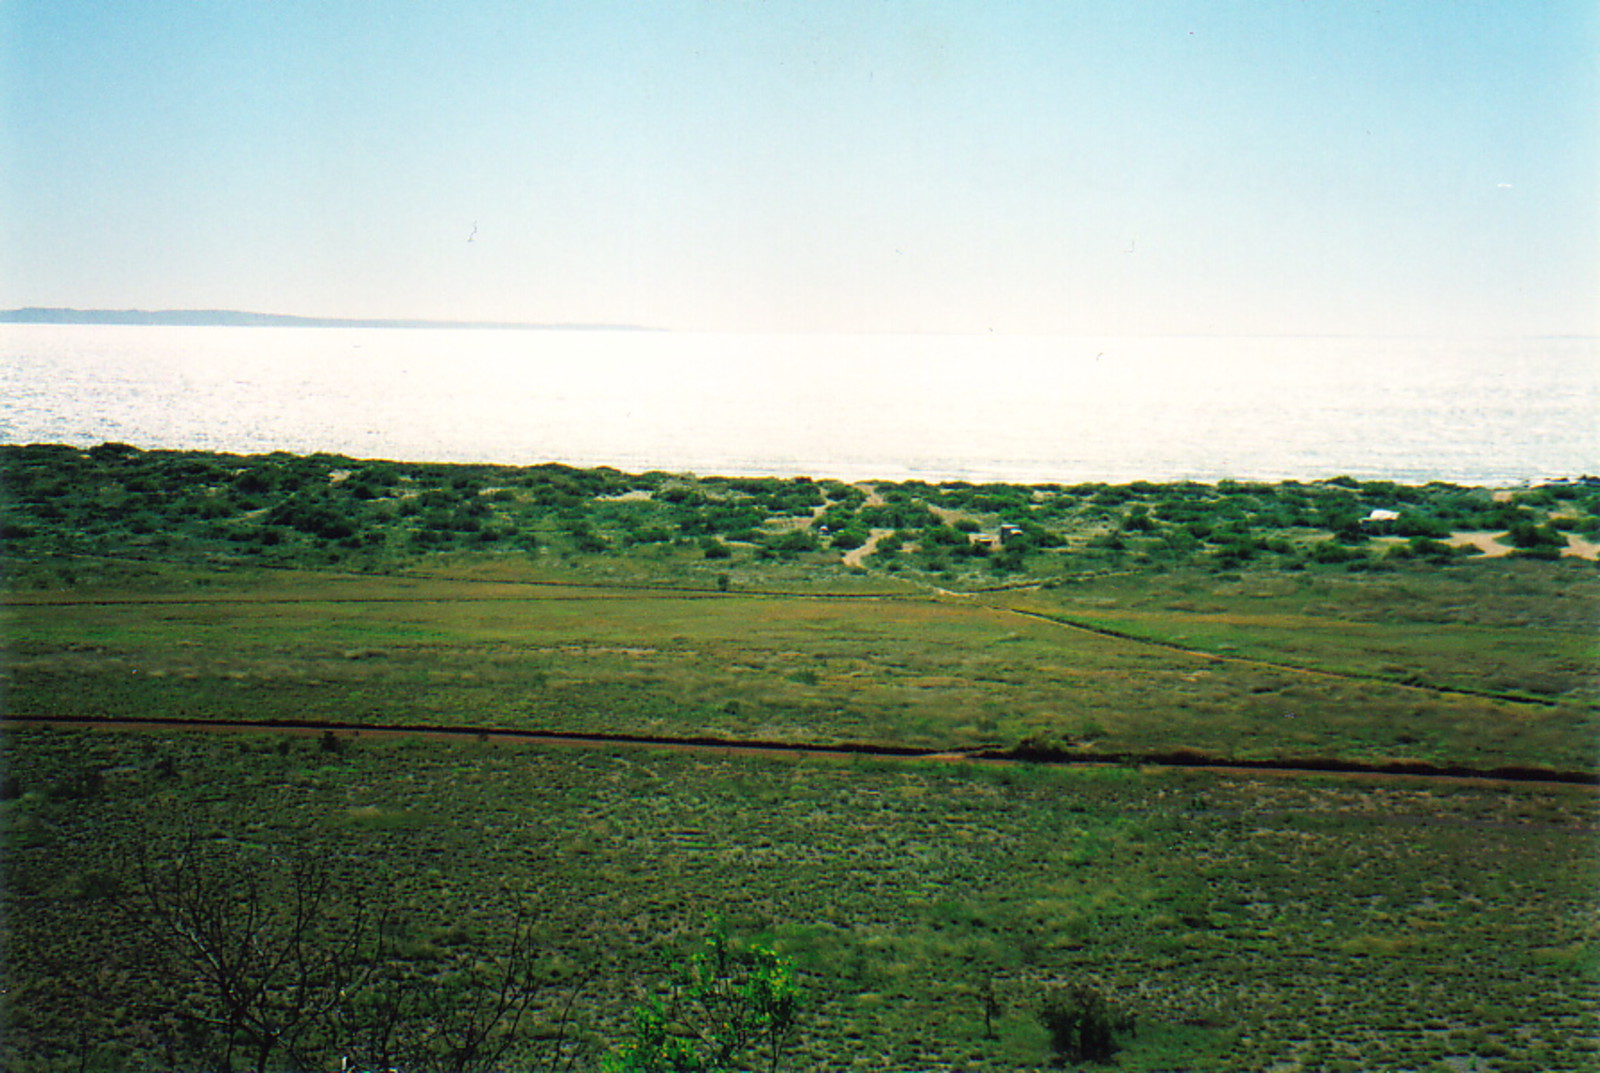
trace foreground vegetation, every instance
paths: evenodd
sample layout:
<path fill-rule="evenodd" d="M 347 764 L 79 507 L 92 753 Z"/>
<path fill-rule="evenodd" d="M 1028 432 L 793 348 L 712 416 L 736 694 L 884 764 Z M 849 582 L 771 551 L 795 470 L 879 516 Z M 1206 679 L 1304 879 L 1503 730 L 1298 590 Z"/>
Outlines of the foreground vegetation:
<path fill-rule="evenodd" d="M 161 452 L 0 446 L 6 724 L 0 806 L 4 1069 L 210 1068 L 245 1063 L 247 1028 L 204 1013 L 215 997 L 157 926 L 192 894 L 245 891 L 274 922 L 316 892 L 319 943 L 347 943 L 303 997 L 267 1066 L 337 1069 L 340 1060 L 413 1070 L 671 1065 L 643 1035 L 714 917 L 726 921 L 734 953 L 792 963 L 801 1001 L 784 1068 L 1011 1069 L 1106 1056 L 1083 1011 L 1118 1030 L 1112 1060 L 1125 1069 L 1583 1069 L 1598 1063 L 1595 796 L 1591 786 L 1214 774 L 1127 764 L 1089 768 L 568 748 L 490 739 L 497 729 L 1099 758 L 1174 755 L 1225 761 L 1399 764 L 1594 779 L 1600 578 L 1588 556 L 1600 531 L 1600 489 L 1581 481 L 1508 491 L 1363 482 L 1041 486 L 842 482 Z M 113 719 L 287 723 L 275 731 L 113 730 Z M 483 741 L 378 733 L 377 727 L 481 729 Z M 65 716 L 102 726 L 53 730 L 20 722 Z M 752 1049 L 727 1061 L 768 1069 Z"/>
<path fill-rule="evenodd" d="M 1091 984 L 1133 1010 L 1138 1024 L 1115 1058 L 1127 1070 L 1273 1068 L 1446 1070 L 1449 1059 L 1481 1058 L 1486 1069 L 1592 1069 L 1596 1060 L 1596 943 L 1595 797 L 1589 789 L 1360 781 L 1109 768 L 1079 769 L 820 759 L 794 761 L 628 749 L 607 750 L 360 736 L 331 751 L 314 735 L 239 732 L 180 735 L 11 728 L 6 753 L 28 758 L 6 812 L 8 964 L 4 1068 L 182 1068 L 183 982 L 148 957 L 127 917 L 140 903 L 137 861 L 162 861 L 190 836 L 267 876 L 279 855 L 309 854 L 389 913 L 390 955 L 408 973 L 443 978 L 495 959 L 520 921 L 531 924 L 545 986 L 523 1024 L 521 1068 L 546 1068 L 572 987 L 583 983 L 564 1039 L 591 1063 L 630 1033 L 630 1009 L 664 977 L 668 960 L 697 950 L 708 916 L 722 916 L 737 942 L 766 945 L 794 962 L 803 1005 L 785 1069 L 992 1069 L 1041 1068 L 1052 1054 L 1037 1008 L 1052 985 Z"/>

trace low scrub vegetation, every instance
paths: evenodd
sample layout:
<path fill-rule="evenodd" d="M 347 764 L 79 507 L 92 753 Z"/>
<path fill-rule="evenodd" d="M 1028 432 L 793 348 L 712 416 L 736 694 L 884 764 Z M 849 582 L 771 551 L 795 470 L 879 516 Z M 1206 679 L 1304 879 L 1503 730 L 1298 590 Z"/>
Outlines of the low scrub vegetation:
<path fill-rule="evenodd" d="M 1021 1069 L 1090 1057 L 1109 1026 L 1120 1070 L 1260 1070 L 1281 1062 L 1400 1069 L 1523 1062 L 1548 1071 L 1592 1066 L 1600 925 L 1594 900 L 1596 799 L 1589 789 L 1146 771 L 735 756 L 442 741 L 365 733 L 329 754 L 313 735 L 242 731 L 183 734 L 8 727 L 3 745 L 23 792 L 2 804 L 6 969 L 0 1065 L 9 1070 L 208 1068 L 220 1021 L 279 1026 L 268 1068 L 296 1068 L 290 1048 L 334 1069 L 340 1054 L 406 1069 L 451 1068 L 472 1039 L 504 1069 L 627 1067 L 679 1047 L 764 1071 L 776 1042 L 782 1068 Z M 281 965 L 308 985 L 235 1010 L 203 962 L 169 939 L 153 957 L 144 919 L 209 920 L 211 904 L 233 915 L 224 933 L 261 951 L 252 972 Z M 308 920 L 306 950 L 347 949 L 348 959 L 278 958 L 297 920 Z M 254 1067 L 253 1029 L 234 1032 L 236 1067 Z M 89 797 L 56 793 L 89 769 L 103 776 Z M 707 943 L 708 915 L 726 920 L 726 938 Z M 336 983 L 354 1008 L 326 1007 Z M 731 996 L 751 1003 L 730 1017 Z"/>
<path fill-rule="evenodd" d="M 153 451 L 0 446 L 4 716 L 0 781 L 0 1067 L 25 1073 L 139 1069 L 662 1070 L 862 1068 L 994 1070 L 1109 1062 L 1124 1070 L 1585 1069 L 1599 1056 L 1594 787 L 1536 781 L 1542 774 L 1594 780 L 1600 736 L 1594 636 L 1600 576 L 1585 555 L 1600 532 L 1600 491 L 1584 480 L 1509 491 L 1367 482 L 1072 485 L 872 483 Z M 1511 772 L 1526 782 L 1205 772 L 1136 766 L 1137 757 L 1390 771 Z M 922 750 L 938 759 L 743 755 L 709 743 Z M 504 741 L 504 729 L 701 742 L 694 750 Z"/>
<path fill-rule="evenodd" d="M 1520 556 L 1556 558 L 1572 539 L 1600 540 L 1600 485 L 1572 480 L 1498 496 L 1485 489 L 1439 483 L 1417 486 L 1339 478 L 1324 482 L 1012 485 L 909 481 L 862 486 L 803 478 L 723 478 L 544 465 L 525 467 L 373 461 L 330 455 L 235 456 L 202 452 L 142 451 L 117 443 L 84 450 L 58 445 L 0 446 L 5 492 L 3 537 L 10 555 L 25 561 L 68 555 L 126 556 L 373 570 L 467 552 L 525 555 L 550 565 L 632 552 L 637 565 L 681 577 L 704 576 L 704 562 L 838 564 L 845 553 L 873 544 L 863 561 L 886 573 L 932 576 L 974 584 L 1053 577 L 1093 570 L 1190 566 L 1227 571 L 1258 563 L 1284 569 L 1379 569 L 1418 559 L 1438 565 L 1474 550 L 1442 543 L 1456 531 L 1497 535 Z M 27 571 L 12 584 L 41 580 Z"/>

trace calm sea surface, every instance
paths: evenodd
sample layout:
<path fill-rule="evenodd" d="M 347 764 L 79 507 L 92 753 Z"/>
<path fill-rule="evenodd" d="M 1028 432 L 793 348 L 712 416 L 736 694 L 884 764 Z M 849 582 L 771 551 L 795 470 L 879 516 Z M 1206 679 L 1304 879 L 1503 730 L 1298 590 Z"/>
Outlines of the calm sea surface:
<path fill-rule="evenodd" d="M 1089 339 L 986 336 L 754 336 L 632 332 L 0 325 L 0 443 L 125 441 L 146 448 L 197 448 L 240 453 L 323 451 L 370 458 L 526 464 L 545 461 L 729 475 L 787 475 L 1068 482 L 1087 480 L 1355 477 L 1488 484 L 1600 472 L 1600 343 L 1590 338 L 1477 341 L 1272 338 Z"/>

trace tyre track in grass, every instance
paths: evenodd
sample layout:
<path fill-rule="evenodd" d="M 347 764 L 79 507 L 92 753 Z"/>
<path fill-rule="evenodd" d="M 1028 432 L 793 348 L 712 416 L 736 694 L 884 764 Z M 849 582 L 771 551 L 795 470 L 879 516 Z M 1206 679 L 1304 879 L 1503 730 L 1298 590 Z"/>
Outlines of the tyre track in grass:
<path fill-rule="evenodd" d="M 1358 682 L 1369 682 L 1422 693 L 1467 696 L 1515 704 L 1553 707 L 1561 703 L 1557 698 L 1499 692 L 1417 681 L 1407 681 L 1377 674 L 1333 670 L 1254 657 L 1222 654 L 1169 641 L 1135 634 L 1062 616 L 992 603 L 985 606 L 992 610 L 1111 640 L 1160 649 L 1208 661 L 1277 670 L 1317 677 Z M 951 590 L 928 584 L 927 588 L 934 597 L 969 599 L 1006 592 L 1040 587 L 1032 582 L 962 591 Z"/>
<path fill-rule="evenodd" d="M 958 749 L 843 742 L 805 742 L 526 729 L 420 724 L 368 724 L 310 720 L 230 720 L 197 718 L 57 716 L 5 716 L 0 716 L 0 730 L 23 726 L 68 727 L 114 731 L 265 732 L 344 737 L 404 738 L 558 745 L 582 748 L 644 748 L 734 756 L 825 757 L 997 765 L 1168 767 L 1241 774 L 1342 776 L 1356 778 L 1443 780 L 1462 783 L 1505 783 L 1585 786 L 1600 789 L 1600 773 L 1518 765 L 1484 768 L 1404 760 L 1371 762 L 1324 757 L 1261 759 L 1219 757 L 1187 749 L 1141 753 L 1101 753 L 1027 745 L 1008 747 L 990 744 Z"/>
<path fill-rule="evenodd" d="M 1245 656 L 1225 655 L 1154 638 L 1145 637 L 1064 617 L 1012 607 L 996 608 L 1019 617 L 1041 621 L 1063 628 L 1115 640 L 1167 650 L 1214 662 L 1227 663 L 1285 671 L 1312 676 L 1360 682 L 1368 682 L 1425 693 L 1467 696 L 1516 704 L 1554 707 L 1560 703 L 1558 699 L 1521 694 L 1512 694 L 1432 683 L 1406 681 L 1381 675 L 1350 671 L 1336 671 Z"/>

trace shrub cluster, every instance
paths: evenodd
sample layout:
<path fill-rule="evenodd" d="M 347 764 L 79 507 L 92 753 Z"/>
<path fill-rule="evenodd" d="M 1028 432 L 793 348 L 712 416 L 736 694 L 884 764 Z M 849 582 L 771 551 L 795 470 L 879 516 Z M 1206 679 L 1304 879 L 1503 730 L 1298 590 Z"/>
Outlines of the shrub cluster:
<path fill-rule="evenodd" d="M 1048 577 L 1127 564 L 1197 564 L 1228 572 L 1249 565 L 1369 569 L 1395 559 L 1450 562 L 1439 543 L 1459 529 L 1500 533 L 1525 557 L 1558 559 L 1570 533 L 1600 537 L 1600 490 L 1585 481 L 1560 483 L 1496 497 L 1487 490 L 1436 483 L 1418 487 L 1341 478 L 1313 483 L 1195 482 L 1019 486 L 911 481 L 865 487 L 806 478 L 713 478 L 548 464 L 525 467 L 365 461 L 327 454 L 239 456 L 204 452 L 148 451 L 110 442 L 87 450 L 59 445 L 0 446 L 0 537 L 9 556 L 34 560 L 69 555 L 200 559 L 305 566 L 340 564 L 361 567 L 462 550 L 597 557 L 629 549 L 655 557 L 832 561 L 867 544 L 873 531 L 892 531 L 866 565 L 947 575 L 983 571 Z M 1410 541 L 1398 551 L 1375 543 L 1365 520 L 1378 507 L 1396 513 L 1385 534 Z"/>

